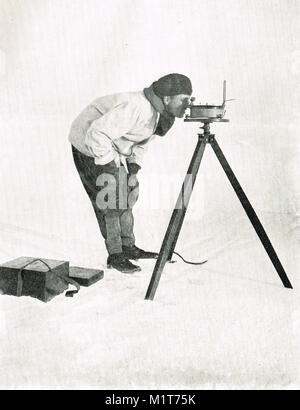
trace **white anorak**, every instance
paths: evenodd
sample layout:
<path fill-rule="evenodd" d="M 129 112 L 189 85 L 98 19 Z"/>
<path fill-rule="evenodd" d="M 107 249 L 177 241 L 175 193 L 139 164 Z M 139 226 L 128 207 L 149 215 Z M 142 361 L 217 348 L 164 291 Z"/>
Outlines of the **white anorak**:
<path fill-rule="evenodd" d="M 120 93 L 101 97 L 95 100 L 82 111 L 72 124 L 69 139 L 72 145 L 85 155 L 95 158 L 95 164 L 104 165 L 114 160 L 118 166 L 126 161 L 136 163 L 141 166 L 142 158 L 148 144 L 153 137 L 159 118 L 159 112 L 150 102 L 146 97 L 143 91 L 137 92 Z"/>

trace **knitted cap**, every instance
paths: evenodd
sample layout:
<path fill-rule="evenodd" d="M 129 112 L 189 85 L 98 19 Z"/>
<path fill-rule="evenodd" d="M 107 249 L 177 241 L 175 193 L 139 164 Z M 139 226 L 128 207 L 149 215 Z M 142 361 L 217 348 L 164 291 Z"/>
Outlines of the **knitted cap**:
<path fill-rule="evenodd" d="M 189 78 L 181 74 L 176 73 L 172 73 L 165 76 L 161 78 L 157 81 L 153 83 L 153 90 L 155 94 L 159 97 L 168 96 L 172 96 L 181 94 L 192 95 L 192 86 L 191 82 Z"/>

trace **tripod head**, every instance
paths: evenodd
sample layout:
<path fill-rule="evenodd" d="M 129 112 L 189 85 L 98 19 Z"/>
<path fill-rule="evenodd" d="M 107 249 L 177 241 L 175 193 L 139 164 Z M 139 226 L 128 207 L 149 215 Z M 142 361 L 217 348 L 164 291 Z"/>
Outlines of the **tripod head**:
<path fill-rule="evenodd" d="M 187 116 L 186 116 L 184 120 L 184 122 L 200 122 L 204 125 L 203 126 L 199 128 L 203 129 L 203 133 L 202 134 L 198 134 L 199 138 L 207 143 L 211 143 L 214 139 L 215 135 L 210 133 L 210 124 L 216 122 L 229 122 L 229 119 L 217 118 L 191 118 Z"/>
<path fill-rule="evenodd" d="M 188 116 L 185 116 L 184 121 L 185 122 L 200 122 L 205 124 L 209 124 L 215 122 L 227 122 L 231 121 L 229 119 L 219 118 L 209 118 L 205 117 L 201 118 L 192 118 Z"/>

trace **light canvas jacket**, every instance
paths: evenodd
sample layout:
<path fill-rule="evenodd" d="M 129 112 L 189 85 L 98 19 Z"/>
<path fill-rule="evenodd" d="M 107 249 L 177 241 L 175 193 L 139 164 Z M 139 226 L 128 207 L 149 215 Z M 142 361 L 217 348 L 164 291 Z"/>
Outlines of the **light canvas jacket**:
<path fill-rule="evenodd" d="M 154 134 L 159 118 L 159 111 L 163 111 L 163 107 L 155 108 L 146 97 L 144 91 L 136 92 L 120 93 L 101 97 L 95 100 L 82 111 L 72 124 L 69 136 L 69 140 L 74 147 L 87 156 L 94 157 L 96 164 L 104 165 L 114 160 L 119 166 L 120 162 L 125 163 L 126 159 L 131 162 L 141 165 L 143 155 L 150 140 L 154 138 Z"/>

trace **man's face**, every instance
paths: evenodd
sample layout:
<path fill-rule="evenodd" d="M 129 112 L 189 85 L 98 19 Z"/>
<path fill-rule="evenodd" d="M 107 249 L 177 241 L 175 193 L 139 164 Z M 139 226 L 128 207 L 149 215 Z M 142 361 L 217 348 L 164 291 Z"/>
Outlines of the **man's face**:
<path fill-rule="evenodd" d="M 172 96 L 168 96 L 163 98 L 164 104 L 167 112 L 178 118 L 182 118 L 184 115 L 186 110 L 190 104 L 191 102 L 191 95 L 180 94 L 178 95 Z"/>

